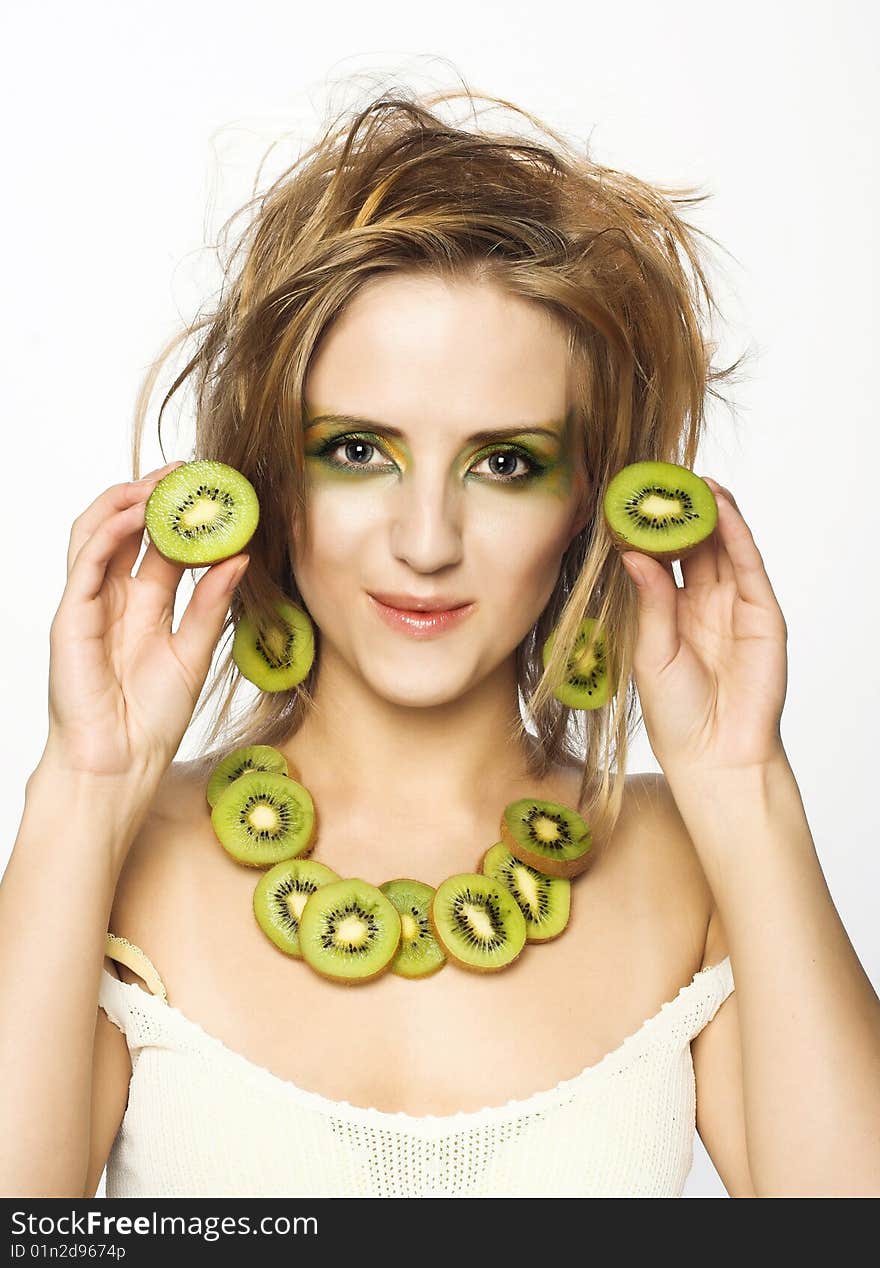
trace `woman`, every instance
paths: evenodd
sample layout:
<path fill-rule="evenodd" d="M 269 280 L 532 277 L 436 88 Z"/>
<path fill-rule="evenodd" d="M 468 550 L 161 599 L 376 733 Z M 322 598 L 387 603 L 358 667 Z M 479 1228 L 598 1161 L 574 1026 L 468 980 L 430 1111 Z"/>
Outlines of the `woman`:
<path fill-rule="evenodd" d="M 255 483 L 262 519 L 245 552 L 208 569 L 172 634 L 173 600 L 183 571 L 149 545 L 136 572 L 147 496 L 168 467 L 102 493 L 73 525 L 66 590 L 53 625 L 49 741 L 29 784 L 21 830 L 1 891 L 0 963 L 27 971 L 2 973 L 1 1016 L 32 1019 L 4 1058 L 3 1117 L 25 1147 L 4 1164 L 4 1192 L 93 1194 L 108 1158 L 107 1195 L 680 1194 L 690 1166 L 694 1121 L 731 1195 L 880 1192 L 880 1148 L 864 1129 L 880 1112 L 880 1007 L 831 904 L 779 732 L 786 680 L 786 627 L 756 546 L 732 495 L 706 476 L 718 502 L 718 528 L 682 565 L 682 579 L 647 554 L 614 551 L 600 512 L 603 490 L 620 467 L 646 457 L 694 465 L 706 393 L 719 378 L 701 330 L 699 292 L 711 303 L 691 229 L 660 191 L 567 149 L 450 128 L 423 101 L 383 98 L 322 140 L 260 200 L 253 237 L 176 388 L 197 373 L 199 454 L 230 463 Z M 593 830 L 594 861 L 574 885 L 565 933 L 498 973 L 471 974 L 452 965 L 418 982 L 389 973 L 358 989 L 340 989 L 268 943 L 252 916 L 253 875 L 218 846 L 205 796 L 207 777 L 225 752 L 250 742 L 279 748 L 319 808 L 318 859 L 346 878 L 416 877 L 432 886 L 477 866 L 511 800 L 542 797 L 580 810 Z M 245 613 L 267 617 L 279 596 L 297 602 L 315 623 L 316 661 L 299 688 L 261 696 L 237 722 L 225 698 L 202 760 L 174 763 L 223 630 Z M 614 634 L 614 689 L 606 707 L 577 713 L 554 697 L 554 678 L 587 612 Z M 50 871 L 64 898 L 57 961 L 29 918 Z M 661 776 L 625 772 L 634 683 Z M 28 1111 L 37 1090 L 53 1111 L 36 1123 Z M 544 675 L 540 649 L 554 629 L 557 653 Z M 452 620 L 413 615 L 423 605 L 461 612 Z M 229 655 L 205 700 L 233 676 Z M 148 395 L 144 392 L 135 435 L 135 471 Z"/>

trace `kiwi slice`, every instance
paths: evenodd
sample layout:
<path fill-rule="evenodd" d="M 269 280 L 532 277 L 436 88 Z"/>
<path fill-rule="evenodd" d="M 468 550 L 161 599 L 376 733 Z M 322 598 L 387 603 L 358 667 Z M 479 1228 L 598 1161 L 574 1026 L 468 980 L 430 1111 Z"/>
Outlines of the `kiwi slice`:
<path fill-rule="evenodd" d="M 446 955 L 436 940 L 430 926 L 428 911 L 434 895 L 434 888 L 423 882 L 407 878 L 398 878 L 383 883 L 379 888 L 391 901 L 397 909 L 401 922 L 401 939 L 399 949 L 391 965 L 391 971 L 408 978 L 418 978 L 427 976 L 439 970 L 446 963 Z"/>
<path fill-rule="evenodd" d="M 212 824 L 218 840 L 235 860 L 248 866 L 269 867 L 283 860 L 307 853 L 312 846 L 316 831 L 315 808 L 310 794 L 302 784 L 282 774 L 262 771 L 250 771 L 242 775 L 220 793 L 211 813 Z"/>
<path fill-rule="evenodd" d="M 345 878 L 320 887 L 307 899 L 299 919 L 299 944 L 303 959 L 322 976 L 348 984 L 361 983 L 374 978 L 390 967 L 399 947 L 401 935 L 401 921 L 396 907 L 379 888 L 359 878 Z"/>
<path fill-rule="evenodd" d="M 717 503 L 709 486 L 689 469 L 668 462 L 645 461 L 627 465 L 616 473 L 608 485 L 603 501 L 604 516 L 617 549 L 634 549 L 662 560 L 682 559 L 713 532 L 717 523 Z"/>
<path fill-rule="evenodd" d="M 527 932 L 525 918 L 512 894 L 499 880 L 477 873 L 461 873 L 447 878 L 437 888 L 428 914 L 435 937 L 450 959 L 462 967 L 481 972 L 495 971 L 505 968 L 517 958 L 525 945 Z"/>
<path fill-rule="evenodd" d="M 499 881 L 510 891 L 521 910 L 526 922 L 526 937 L 529 942 L 546 942 L 560 935 L 568 924 L 570 913 L 571 883 L 568 879 L 551 877 L 518 860 L 502 841 L 490 847 L 483 856 L 481 867 L 482 873 Z"/>
<path fill-rule="evenodd" d="M 276 749 L 267 745 L 252 745 L 238 748 L 228 754 L 214 769 L 209 779 L 206 789 L 207 803 L 213 807 L 222 791 L 243 774 L 249 771 L 256 771 L 272 772 L 297 777 L 290 771 L 286 757 Z"/>
<path fill-rule="evenodd" d="M 281 861 L 261 876 L 254 890 L 253 907 L 256 920 L 266 935 L 279 949 L 292 956 L 302 958 L 299 943 L 299 920 L 307 900 L 319 887 L 341 879 L 335 871 L 321 863 L 310 859 L 293 858 Z"/>
<path fill-rule="evenodd" d="M 290 689 L 303 681 L 314 660 L 314 635 L 312 623 L 308 615 L 298 606 L 286 601 L 281 601 L 275 605 L 279 621 L 266 629 L 259 629 L 249 617 L 242 615 L 237 624 L 232 646 L 233 659 L 243 676 L 264 691 L 271 692 Z"/>
<path fill-rule="evenodd" d="M 579 625 L 573 649 L 567 661 L 564 678 L 554 690 L 555 697 L 568 706 L 579 709 L 596 709 L 607 703 L 610 691 L 609 678 L 609 667 L 605 634 L 600 630 L 596 635 L 591 648 L 590 644 L 597 621 L 593 618 L 585 618 Z M 547 667 L 556 636 L 554 629 L 545 641 L 542 651 L 543 665 Z"/>
<path fill-rule="evenodd" d="M 147 500 L 145 508 L 145 524 L 151 540 L 159 552 L 170 561 L 190 567 L 211 564 L 236 554 L 250 541 L 258 525 L 260 510 L 256 490 L 243 474 L 227 464 L 211 460 L 196 460 L 175 468 L 158 482 Z"/>
<path fill-rule="evenodd" d="M 591 860 L 592 837 L 589 827 L 577 811 L 556 802 L 524 798 L 510 803 L 504 809 L 501 820 L 501 838 L 515 858 L 549 876 L 570 878 L 585 870 Z"/>

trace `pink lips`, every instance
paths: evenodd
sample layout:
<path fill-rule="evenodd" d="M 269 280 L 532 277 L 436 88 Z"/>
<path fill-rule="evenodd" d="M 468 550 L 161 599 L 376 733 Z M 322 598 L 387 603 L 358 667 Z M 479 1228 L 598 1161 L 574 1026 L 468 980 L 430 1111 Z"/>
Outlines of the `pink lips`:
<path fill-rule="evenodd" d="M 421 611 L 408 610 L 391 606 L 368 594 L 371 605 L 383 621 L 390 627 L 416 638 L 429 638 L 458 624 L 470 614 L 476 605 L 472 602 L 458 607 L 443 610 Z"/>

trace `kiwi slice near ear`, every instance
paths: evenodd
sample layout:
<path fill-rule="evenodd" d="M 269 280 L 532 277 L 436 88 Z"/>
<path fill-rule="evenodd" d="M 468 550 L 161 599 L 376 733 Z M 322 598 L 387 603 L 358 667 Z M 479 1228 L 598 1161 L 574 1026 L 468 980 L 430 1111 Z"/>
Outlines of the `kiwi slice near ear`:
<path fill-rule="evenodd" d="M 526 921 L 526 937 L 529 942 L 547 942 L 562 933 L 569 921 L 571 897 L 571 883 L 568 879 L 551 877 L 518 860 L 502 841 L 490 847 L 483 856 L 481 867 L 482 873 L 499 881 L 509 890 L 520 908 Z"/>
<path fill-rule="evenodd" d="M 513 896 L 500 881 L 478 873 L 463 873 L 450 876 L 438 886 L 428 914 L 435 937 L 450 959 L 462 967 L 480 972 L 496 971 L 505 968 L 518 957 L 526 943 L 526 921 Z"/>
<path fill-rule="evenodd" d="M 237 862 L 254 867 L 270 867 L 283 860 L 307 853 L 312 847 L 316 833 L 315 808 L 310 794 L 302 784 L 282 774 L 251 770 L 242 775 L 221 792 L 212 810 L 211 819 L 215 834 L 224 848 Z"/>
<path fill-rule="evenodd" d="M 295 774 L 291 771 L 284 755 L 276 749 L 267 745 L 251 745 L 238 748 L 231 752 L 218 763 L 211 774 L 206 789 L 206 800 L 213 807 L 222 791 L 231 783 L 248 771 L 258 771 L 278 773 L 296 778 Z"/>
<path fill-rule="evenodd" d="M 671 463 L 656 461 L 643 461 L 626 466 L 616 473 L 609 483 L 603 499 L 604 516 L 615 546 L 622 550 L 633 549 L 666 561 L 684 558 L 712 533 L 717 523 L 717 504 L 711 489 L 701 478 L 688 469 Z"/>
<path fill-rule="evenodd" d="M 258 526 L 260 510 L 256 492 L 250 481 L 238 470 L 221 462 L 206 459 L 189 462 L 171 471 L 158 482 L 147 500 L 145 508 L 145 524 L 151 540 L 160 554 L 171 561 L 189 567 L 211 564 L 236 554 L 246 546 Z"/>
<path fill-rule="evenodd" d="M 299 920 L 306 902 L 313 892 L 322 886 L 341 879 L 335 871 L 321 863 L 310 859 L 294 858 L 281 861 L 261 876 L 254 890 L 253 907 L 255 918 L 266 936 L 281 950 L 291 956 L 302 958 L 299 942 Z"/>
<path fill-rule="evenodd" d="M 391 965 L 391 971 L 408 978 L 419 978 L 427 976 L 439 970 L 446 963 L 446 955 L 436 940 L 429 922 L 428 911 L 435 892 L 433 887 L 423 882 L 407 878 L 397 878 L 383 883 L 379 888 L 391 901 L 397 909 L 401 922 L 401 937 L 399 949 Z"/>
<path fill-rule="evenodd" d="M 237 624 L 232 646 L 232 657 L 243 676 L 265 692 L 283 691 L 294 687 L 306 677 L 314 658 L 314 634 L 311 619 L 299 606 L 286 601 L 276 603 L 278 621 L 265 629 L 258 629 L 252 619 L 243 614 Z"/>
<path fill-rule="evenodd" d="M 396 907 L 379 888 L 359 878 L 346 878 L 320 887 L 307 899 L 299 919 L 299 944 L 303 959 L 322 976 L 348 984 L 357 984 L 373 979 L 389 968 L 397 952 L 401 936 L 401 921 Z"/>
<path fill-rule="evenodd" d="M 554 690 L 554 696 L 569 707 L 587 710 L 599 708 L 608 702 L 610 692 L 609 663 L 606 637 L 601 630 L 596 634 L 591 647 L 590 642 L 597 624 L 595 618 L 585 618 L 579 625 L 573 649 L 567 661 L 563 680 Z M 548 665 L 557 634 L 555 628 L 545 641 L 542 651 L 543 665 Z"/>
<path fill-rule="evenodd" d="M 525 798 L 509 803 L 504 809 L 501 820 L 501 837 L 514 857 L 548 876 L 570 878 L 584 871 L 591 861 L 592 836 L 589 827 L 577 811 L 556 802 Z"/>

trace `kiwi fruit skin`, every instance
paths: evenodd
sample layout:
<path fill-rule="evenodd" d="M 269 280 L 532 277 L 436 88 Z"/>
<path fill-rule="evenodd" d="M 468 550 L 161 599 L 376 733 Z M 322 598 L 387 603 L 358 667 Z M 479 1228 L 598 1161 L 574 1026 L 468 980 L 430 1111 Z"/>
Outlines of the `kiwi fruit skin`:
<path fill-rule="evenodd" d="M 288 690 L 298 685 L 307 675 L 314 659 L 314 630 L 310 617 L 303 609 L 292 603 L 283 600 L 276 603 L 275 609 L 280 621 L 262 635 L 253 620 L 244 614 L 238 619 L 232 645 L 232 657 L 242 675 L 263 691 L 270 692 Z"/>
<path fill-rule="evenodd" d="M 279 750 L 267 745 L 252 745 L 238 748 L 226 755 L 215 767 L 209 779 L 206 789 L 206 799 L 209 805 L 213 807 L 222 791 L 237 778 L 249 771 L 255 770 L 283 774 L 296 778 L 296 774 L 291 771 L 286 757 Z"/>
<path fill-rule="evenodd" d="M 145 525 L 151 541 L 159 553 L 171 562 L 187 567 L 198 567 L 215 563 L 235 555 L 247 545 L 257 528 L 260 516 L 259 500 L 253 485 L 240 471 L 222 462 L 205 459 L 186 463 L 170 472 L 156 484 L 145 504 Z M 181 504 L 194 497 L 200 489 L 205 489 L 205 502 L 217 502 L 216 493 L 227 518 L 225 523 L 218 523 L 214 530 L 199 536 L 195 516 L 189 529 L 195 534 L 190 540 L 181 534 L 187 530 L 185 521 L 181 532 L 177 528 Z"/>
<path fill-rule="evenodd" d="M 410 979 L 423 978 L 438 972 L 446 962 L 446 954 L 431 930 L 428 912 L 435 891 L 433 887 L 423 882 L 410 878 L 396 878 L 383 883 L 379 888 L 394 904 L 401 918 L 401 940 L 398 952 L 391 964 L 391 972 Z M 420 936 L 415 944 L 422 949 L 417 952 L 408 939 L 408 926 L 411 922 L 420 928 Z"/>
<path fill-rule="evenodd" d="M 435 938 L 450 960 L 460 967 L 476 973 L 494 972 L 506 968 L 518 958 L 527 942 L 527 934 L 525 917 L 513 896 L 502 883 L 481 873 L 461 873 L 448 877 L 437 887 L 429 912 L 429 918 Z M 484 958 L 481 962 L 477 956 L 470 960 L 466 958 L 465 949 L 456 941 L 454 933 L 444 926 L 449 918 L 449 907 L 461 891 L 472 892 L 476 898 L 490 896 L 502 914 L 508 946 L 490 962 Z"/>
<path fill-rule="evenodd" d="M 346 986 L 359 985 L 375 979 L 389 970 L 399 948 L 402 929 L 399 913 L 393 903 L 379 888 L 359 877 L 342 879 L 319 888 L 307 900 L 299 919 L 300 952 L 305 962 L 322 977 Z M 375 957 L 370 972 L 353 973 L 356 964 L 343 965 L 340 961 L 335 966 L 331 959 L 322 955 L 317 943 L 326 910 L 351 902 L 360 903 L 372 911 L 387 928 L 386 946 Z"/>
<path fill-rule="evenodd" d="M 567 879 L 571 879 L 586 870 L 592 861 L 592 837 L 589 827 L 577 811 L 560 803 L 545 800 L 524 798 L 508 804 L 502 814 L 500 825 L 500 837 L 512 855 L 521 862 L 548 876 Z M 551 817 L 561 817 L 565 822 L 569 822 L 577 834 L 575 838 L 576 848 L 569 849 L 566 857 L 549 855 L 519 839 L 515 828 L 533 807 Z"/>
<path fill-rule="evenodd" d="M 283 899 L 296 925 L 295 929 L 284 928 L 276 910 L 277 919 L 273 919 L 273 904 L 278 902 L 275 892 L 278 886 L 288 884 L 292 881 L 301 885 L 305 881 L 313 892 L 322 886 L 341 879 L 338 873 L 316 860 L 295 858 L 279 862 L 262 874 L 255 887 L 253 898 L 253 911 L 258 924 L 267 937 L 284 953 L 295 958 L 302 958 L 298 937 L 299 916 L 310 894 L 300 891 L 297 895 L 292 912 L 287 894 Z"/>
<path fill-rule="evenodd" d="M 309 792 L 303 785 L 287 776 L 272 772 L 250 771 L 242 775 L 221 792 L 211 812 L 212 826 L 219 842 L 237 863 L 258 868 L 270 867 L 283 860 L 307 854 L 314 846 L 317 826 L 313 800 Z M 282 805 L 294 803 L 298 829 L 292 838 L 287 840 L 246 843 L 238 843 L 232 834 L 236 825 L 240 823 L 243 809 L 251 798 L 259 798 L 264 795 L 268 798 L 277 798 Z"/>
<path fill-rule="evenodd" d="M 481 870 L 483 874 L 491 877 L 506 885 L 522 910 L 526 923 L 527 941 L 537 943 L 549 942 L 561 935 L 568 925 L 571 905 L 571 883 L 568 879 L 551 877 L 521 862 L 512 855 L 502 840 L 487 849 L 481 861 Z M 534 887 L 542 886 L 550 909 L 545 919 L 536 918 L 517 892 L 515 874 L 524 870 L 531 875 Z"/>
<path fill-rule="evenodd" d="M 603 515 L 614 545 L 620 551 L 635 550 L 666 562 L 683 559 L 714 531 L 717 524 L 717 504 L 711 489 L 701 478 L 687 468 L 675 464 L 658 461 L 646 461 L 629 464 L 617 472 L 608 484 L 603 500 Z M 643 488 L 662 490 L 681 490 L 689 499 L 688 524 L 669 528 L 654 528 L 636 523 L 634 502 Z"/>
<path fill-rule="evenodd" d="M 595 618 L 584 618 L 579 625 L 573 652 L 566 665 L 566 677 L 554 689 L 554 696 L 569 707 L 585 710 L 597 709 L 605 705 L 610 697 L 610 682 L 609 673 L 614 671 L 608 654 L 606 634 L 600 631 L 594 651 L 591 657 L 595 664 L 587 671 L 590 680 L 586 686 L 569 681 L 571 676 L 587 676 L 578 674 L 580 649 L 583 643 L 584 649 L 596 626 Z M 548 666 L 557 631 L 553 630 L 545 641 L 542 651 L 543 666 Z"/>

